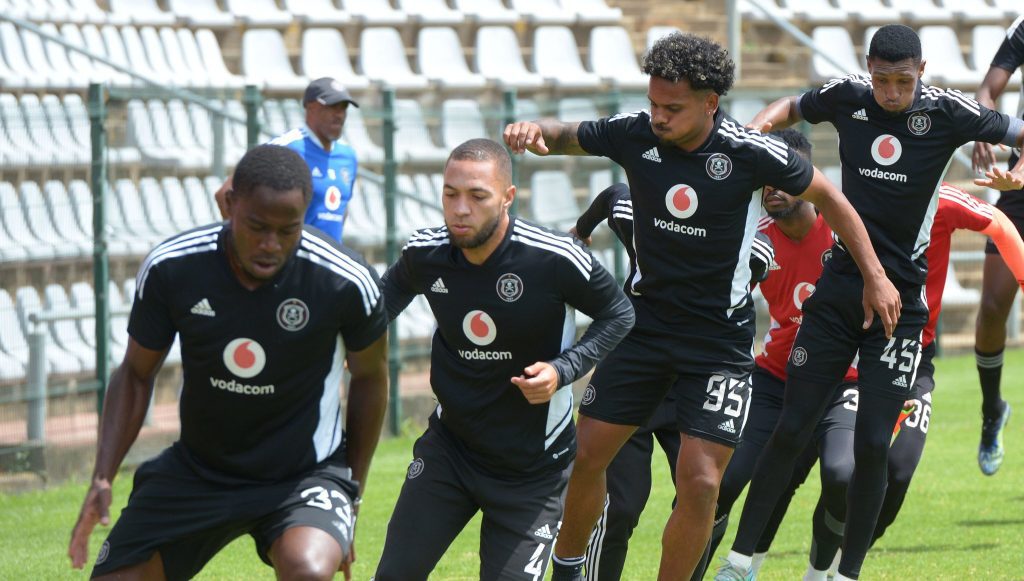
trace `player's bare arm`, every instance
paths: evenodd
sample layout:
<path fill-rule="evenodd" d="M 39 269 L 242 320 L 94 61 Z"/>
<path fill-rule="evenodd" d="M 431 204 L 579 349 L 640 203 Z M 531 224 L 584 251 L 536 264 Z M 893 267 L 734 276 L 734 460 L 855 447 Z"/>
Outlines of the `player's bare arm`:
<path fill-rule="evenodd" d="M 353 472 L 353 477 L 360 485 L 360 496 L 365 489 L 371 460 L 380 437 L 388 400 L 387 334 L 386 332 L 373 343 L 361 351 L 349 351 L 346 358 L 351 376 L 346 415 L 347 461 Z"/>
<path fill-rule="evenodd" d="M 990 109 L 996 110 L 996 101 L 1001 95 L 1005 89 L 1011 76 L 1012 72 L 998 67 L 990 67 L 976 93 L 975 100 L 980 104 Z M 996 160 L 992 144 L 976 141 L 972 153 L 972 166 L 975 172 L 981 172 L 995 166 Z"/>
<path fill-rule="evenodd" d="M 782 129 L 799 122 L 802 118 L 797 104 L 798 96 L 790 96 L 778 99 L 756 114 L 746 127 L 763 132 Z"/>
<path fill-rule="evenodd" d="M 124 458 L 139 433 L 149 405 L 156 375 L 168 351 L 156 351 L 144 348 L 134 340 L 130 339 L 123 362 L 113 374 L 106 393 L 95 462 L 91 483 L 72 533 L 68 553 L 74 568 L 81 569 L 88 559 L 88 547 L 89 537 L 96 524 L 109 525 L 109 508 L 112 502 L 111 485 Z"/>
<path fill-rule="evenodd" d="M 815 168 L 811 184 L 803 194 L 803 198 L 811 202 L 818 208 L 828 224 L 838 235 L 858 266 L 864 280 L 863 304 L 865 313 L 864 329 L 867 329 L 873 321 L 875 312 L 880 316 L 887 337 L 891 338 L 900 314 L 902 305 L 899 293 L 887 277 L 883 268 L 874 251 L 863 223 L 844 195 Z"/>
<path fill-rule="evenodd" d="M 1017 161 L 1014 167 L 1009 170 L 1004 170 L 992 164 L 985 172 L 985 178 L 978 178 L 974 180 L 974 184 L 1002 191 L 1007 191 L 1018 190 L 1024 188 L 1024 156 L 1020 156 Z M 1017 137 L 1016 146 L 1019 151 L 1024 141 L 1024 129 Z M 977 152 L 977 148 L 981 143 L 975 142 L 975 152 Z M 983 144 L 989 147 L 991 152 L 991 144 Z"/>
<path fill-rule="evenodd" d="M 988 226 L 981 233 L 991 238 L 996 245 L 1003 260 L 1012 273 L 1020 286 L 1024 289 L 1024 242 L 1012 221 L 998 208 L 993 207 L 993 218 Z"/>
<path fill-rule="evenodd" d="M 528 151 L 538 155 L 590 155 L 580 146 L 577 134 L 579 126 L 578 122 L 566 123 L 553 119 L 541 119 L 534 121 L 522 121 L 513 123 L 506 126 L 503 135 L 504 140 L 513 153 L 521 154 Z"/>

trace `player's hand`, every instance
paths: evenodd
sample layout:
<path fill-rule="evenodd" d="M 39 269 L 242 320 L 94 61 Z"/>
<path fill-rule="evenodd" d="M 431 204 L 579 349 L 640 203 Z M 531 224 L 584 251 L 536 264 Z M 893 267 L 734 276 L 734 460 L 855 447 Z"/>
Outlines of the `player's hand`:
<path fill-rule="evenodd" d="M 993 166 L 985 173 L 986 178 L 977 178 L 973 180 L 976 185 L 987 187 L 1002 191 L 1018 190 L 1024 188 L 1024 175 L 1019 174 Z"/>
<path fill-rule="evenodd" d="M 865 316 L 863 330 L 869 329 L 874 320 L 875 312 L 881 319 L 886 337 L 891 338 L 899 318 L 902 306 L 899 293 L 889 279 L 883 275 L 877 279 L 865 280 L 863 295 L 863 305 Z"/>
<path fill-rule="evenodd" d="M 773 125 L 771 122 L 766 120 L 759 115 L 758 115 L 749 123 L 744 127 L 754 130 L 759 131 L 762 133 L 766 133 L 770 132 Z"/>
<path fill-rule="evenodd" d="M 979 141 L 975 141 L 972 153 L 972 168 L 976 173 L 980 173 L 984 172 L 993 166 L 997 162 L 993 147 L 991 144 Z"/>
<path fill-rule="evenodd" d="M 520 154 L 529 151 L 538 155 L 547 155 L 549 151 L 545 143 L 540 126 L 532 122 L 522 121 L 507 125 L 503 133 L 504 140 L 513 153 Z"/>
<path fill-rule="evenodd" d="M 558 388 L 558 375 L 553 366 L 544 362 L 537 362 L 524 369 L 524 376 L 512 377 L 511 382 L 519 388 L 530 404 L 538 405 L 548 402 Z"/>
<path fill-rule="evenodd" d="M 97 523 L 108 526 L 110 522 L 109 513 L 109 508 L 112 502 L 111 483 L 105 479 L 94 479 L 84 501 L 77 521 L 72 532 L 68 552 L 73 568 L 80 569 L 84 566 L 88 559 L 88 552 L 89 538 Z"/>
<path fill-rule="evenodd" d="M 356 560 L 356 554 L 355 541 L 353 540 L 348 553 L 342 562 L 340 568 L 344 575 L 345 581 L 351 581 L 352 577 L 352 565 Z"/>
<path fill-rule="evenodd" d="M 592 238 L 593 237 L 589 236 L 585 238 L 580 237 L 575 226 L 574 226 L 569 229 L 569 233 L 575 238 L 581 241 L 584 245 L 588 247 L 592 245 Z"/>

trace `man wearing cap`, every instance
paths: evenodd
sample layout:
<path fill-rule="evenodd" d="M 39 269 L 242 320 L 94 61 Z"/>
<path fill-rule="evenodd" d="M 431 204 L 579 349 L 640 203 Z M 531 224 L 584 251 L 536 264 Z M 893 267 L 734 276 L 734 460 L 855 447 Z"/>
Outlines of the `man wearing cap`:
<path fill-rule="evenodd" d="M 306 113 L 304 125 L 290 130 L 273 139 L 269 143 L 290 148 L 303 157 L 311 171 L 313 190 L 313 195 L 305 216 L 305 223 L 318 228 L 341 242 L 347 205 L 352 196 L 357 167 L 355 151 L 348 145 L 339 141 L 346 118 L 349 104 L 359 106 L 339 81 L 329 77 L 322 77 L 311 82 L 305 90 L 303 102 Z M 227 218 L 225 194 L 232 186 L 230 177 L 215 195 L 222 217 Z"/>

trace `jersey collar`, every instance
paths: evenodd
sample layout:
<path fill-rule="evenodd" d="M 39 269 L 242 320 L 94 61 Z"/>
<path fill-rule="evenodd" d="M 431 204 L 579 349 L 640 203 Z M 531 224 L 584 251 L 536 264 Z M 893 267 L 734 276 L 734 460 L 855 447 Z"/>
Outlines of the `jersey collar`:
<path fill-rule="evenodd" d="M 308 139 L 323 151 L 330 153 L 334 148 L 337 142 L 336 140 L 331 142 L 331 149 L 329 150 L 324 149 L 320 139 L 305 122 L 300 128 L 300 129 Z"/>

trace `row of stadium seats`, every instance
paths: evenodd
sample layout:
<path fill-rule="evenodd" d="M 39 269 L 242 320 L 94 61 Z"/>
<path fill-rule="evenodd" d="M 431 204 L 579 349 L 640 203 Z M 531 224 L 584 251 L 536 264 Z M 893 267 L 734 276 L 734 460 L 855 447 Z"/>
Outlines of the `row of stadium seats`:
<path fill-rule="evenodd" d="M 776 16 L 786 20 L 811 24 L 883 24 L 903 21 L 913 25 L 962 23 L 996 23 L 1015 19 L 1020 13 L 1020 0 L 757 0 L 759 4 Z M 741 2 L 743 17 L 755 20 L 766 20 L 764 12 L 749 2 Z"/>
<path fill-rule="evenodd" d="M 955 29 L 944 25 L 921 26 L 918 32 L 921 38 L 923 55 L 926 62 L 924 82 L 947 86 L 976 88 L 987 71 L 990 63 L 1005 35 L 1005 28 L 998 25 L 976 25 L 970 31 L 971 42 L 969 56 L 965 60 Z M 812 32 L 812 38 L 818 46 L 828 48 L 830 56 L 842 65 L 842 70 L 838 69 L 817 54 L 812 58 L 811 72 L 812 80 L 821 81 L 851 73 L 865 74 L 865 53 L 878 26 L 871 26 L 865 29 L 861 53 L 857 53 L 847 26 L 818 26 Z M 1010 83 L 1012 88 L 1019 88 L 1021 81 L 1020 71 L 1015 71 Z"/>
<path fill-rule="evenodd" d="M 349 25 L 457 24 L 467 20 L 482 24 L 500 23 L 509 24 L 519 21 L 541 24 L 603 23 L 621 21 L 621 10 L 609 7 L 603 0 L 508 0 L 507 4 L 502 0 L 453 0 L 451 5 L 445 0 L 383 0 L 298 0 L 224 0 L 166 0 L 167 11 L 159 6 L 157 0 L 106 0 L 110 11 L 101 9 L 96 0 L 49 0 L 45 4 L 28 0 L 3 0 L 3 8 L 9 15 L 35 21 L 56 22 L 128 24 L 157 26 L 180 25 L 216 28 L 243 27 L 270 27 L 285 28 L 296 22 L 334 26 Z"/>

